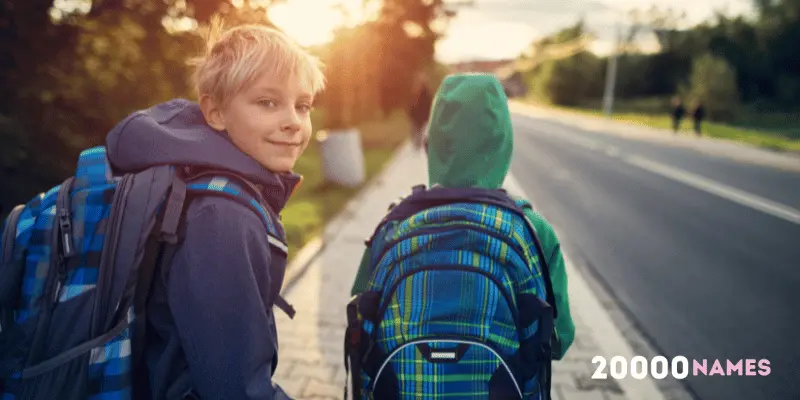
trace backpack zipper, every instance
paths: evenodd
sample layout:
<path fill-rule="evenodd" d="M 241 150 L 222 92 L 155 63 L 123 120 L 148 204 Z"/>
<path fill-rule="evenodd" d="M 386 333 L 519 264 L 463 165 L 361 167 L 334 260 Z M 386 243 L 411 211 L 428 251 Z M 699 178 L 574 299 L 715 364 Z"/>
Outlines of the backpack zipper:
<path fill-rule="evenodd" d="M 497 239 L 502 241 L 514 249 L 520 257 L 524 259 L 524 250 L 507 237 L 501 235 L 496 232 L 486 228 L 467 223 L 458 223 L 449 225 L 438 225 L 433 227 L 420 229 L 404 235 L 389 242 L 382 250 L 379 257 L 374 265 L 380 266 L 387 252 L 398 243 L 404 240 L 419 236 L 445 231 L 453 227 L 460 227 L 484 233 Z M 538 256 L 540 271 L 544 279 L 544 287 L 547 300 L 553 308 L 554 317 L 558 317 L 550 274 L 549 267 L 535 228 L 533 224 L 527 216 L 523 216 L 528 229 L 531 234 Z M 536 268 L 536 265 L 531 265 L 528 260 L 524 260 L 529 269 L 533 272 Z M 375 277 L 379 268 L 373 268 L 373 274 L 370 280 Z"/>
<path fill-rule="evenodd" d="M 388 308 L 391 299 L 399 285 L 410 276 L 420 272 L 429 271 L 461 271 L 480 274 L 489 279 L 498 287 L 511 312 L 514 323 L 519 331 L 519 320 L 518 311 L 514 305 L 513 297 L 498 278 L 487 272 L 476 267 L 468 267 L 460 265 L 444 265 L 440 264 L 427 266 L 407 271 L 395 280 L 387 293 L 387 296 L 380 296 L 385 300 L 381 302 L 377 316 L 380 321 Z M 373 332 L 373 339 L 375 338 L 380 324 L 377 323 Z"/>
<path fill-rule="evenodd" d="M 457 223 L 448 225 L 439 225 L 427 228 L 419 229 L 394 239 L 384 246 L 375 264 L 376 267 L 381 265 L 386 254 L 396 245 L 401 242 L 415 237 L 449 231 L 455 228 L 470 230 L 486 234 L 497 240 L 501 241 L 511 247 L 526 263 L 530 269 L 530 266 L 525 258 L 523 249 L 518 244 L 496 232 L 486 228 L 467 223 Z M 378 268 L 374 268 L 376 273 Z"/>
<path fill-rule="evenodd" d="M 71 234 L 62 237 L 62 228 L 60 216 L 62 210 L 69 206 L 69 199 L 71 188 L 75 178 L 70 176 L 61 184 L 58 191 L 55 207 L 55 217 L 52 222 L 50 245 L 50 269 L 48 269 L 43 291 L 38 302 L 39 312 L 37 318 L 36 327 L 31 342 L 26 365 L 37 362 L 45 350 L 46 339 L 49 334 L 50 320 L 56 304 L 53 300 L 62 285 L 61 281 L 63 258 L 63 246 L 57 246 L 65 238 L 71 240 Z"/>
<path fill-rule="evenodd" d="M 96 284 L 97 293 L 95 299 L 92 322 L 90 331 L 93 337 L 104 333 L 108 328 L 105 326 L 98 326 L 99 321 L 104 320 L 108 310 L 106 309 L 107 305 L 103 301 L 107 294 L 107 281 L 111 279 L 114 270 L 113 266 L 116 258 L 116 253 L 123 217 L 123 212 L 133 178 L 133 174 L 126 174 L 120 179 L 112 202 L 111 211 L 111 217 L 108 222 L 99 269 L 98 278 Z"/>
<path fill-rule="evenodd" d="M 504 358 L 500 356 L 499 352 L 490 346 L 477 340 L 451 339 L 441 336 L 431 336 L 433 337 L 421 338 L 412 340 L 394 349 L 385 359 L 378 370 L 374 380 L 370 383 L 369 390 L 373 392 L 381 376 L 382 372 L 391 360 L 398 352 L 407 347 L 420 343 L 452 343 L 476 345 L 485 349 L 493 353 L 501 363 L 511 378 L 520 399 L 524 398 L 520 387 L 517 380 Z"/>
<path fill-rule="evenodd" d="M 59 251 L 59 256 L 57 262 L 57 273 L 52 302 L 57 303 L 62 286 L 65 284 L 66 274 L 66 265 L 67 259 L 75 254 L 71 220 L 71 209 L 70 192 L 74 181 L 74 177 L 70 177 L 65 183 L 65 191 L 64 195 L 59 195 L 57 199 L 56 216 L 58 219 L 58 226 L 61 244 Z"/>
<path fill-rule="evenodd" d="M 426 266 L 405 272 L 394 281 L 388 292 L 388 296 L 380 296 L 386 300 L 381 302 L 376 318 L 373 329 L 369 336 L 368 347 L 363 358 L 366 359 L 376 345 L 381 322 L 385 313 L 388 308 L 391 299 L 399 284 L 412 275 L 427 270 L 435 270 L 462 271 L 480 274 L 491 280 L 497 287 L 507 304 L 509 308 L 518 336 L 518 341 L 522 340 L 522 333 L 519 326 L 519 318 L 518 311 L 514 305 L 512 296 L 509 292 L 497 278 L 489 273 L 476 267 L 467 267 L 459 265 L 448 265 L 441 264 Z"/>

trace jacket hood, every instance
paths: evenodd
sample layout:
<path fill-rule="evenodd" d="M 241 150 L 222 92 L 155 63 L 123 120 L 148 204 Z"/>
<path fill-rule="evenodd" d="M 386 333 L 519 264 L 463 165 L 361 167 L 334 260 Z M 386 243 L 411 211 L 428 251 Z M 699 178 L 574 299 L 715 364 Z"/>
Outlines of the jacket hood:
<path fill-rule="evenodd" d="M 120 171 L 135 171 L 162 164 L 219 168 L 235 172 L 249 179 L 255 184 L 263 186 L 263 194 L 275 212 L 279 212 L 301 180 L 300 175 L 276 173 L 268 170 L 235 146 L 228 138 L 226 133 L 216 131 L 207 124 L 198 104 L 184 99 L 175 99 L 131 114 L 110 131 L 106 139 L 106 144 L 109 160 L 114 168 Z"/>
<path fill-rule="evenodd" d="M 513 148 L 513 131 L 508 104 L 508 100 L 500 83 L 492 74 L 460 74 L 448 76 L 443 82 L 435 98 L 428 130 L 428 158 L 429 186 L 437 184 L 446 187 L 478 187 L 490 189 L 496 189 L 501 187 L 509 170 Z"/>

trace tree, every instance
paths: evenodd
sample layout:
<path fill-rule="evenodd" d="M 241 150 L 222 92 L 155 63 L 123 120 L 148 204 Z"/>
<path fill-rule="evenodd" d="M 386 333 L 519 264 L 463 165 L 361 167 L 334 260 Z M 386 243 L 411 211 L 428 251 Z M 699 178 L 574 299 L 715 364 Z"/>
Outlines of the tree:
<path fill-rule="evenodd" d="M 662 9 L 654 4 L 649 10 L 633 10 L 630 14 L 635 26 L 646 26 L 655 33 L 663 52 L 679 51 L 687 42 L 687 34 L 681 28 L 687 16 L 685 11 L 678 12 L 671 8 Z"/>
<path fill-rule="evenodd" d="M 588 98 L 598 96 L 602 89 L 602 80 L 597 77 L 602 77 L 603 63 L 590 52 L 582 52 L 567 58 L 547 61 L 541 67 L 533 82 L 534 95 L 547 100 L 554 104 L 572 106 L 579 105 Z"/>
<path fill-rule="evenodd" d="M 731 15 L 718 9 L 713 17 L 693 27 L 686 26 L 684 12 L 656 7 L 632 11 L 629 15 L 632 24 L 623 40 L 623 52 L 618 61 L 618 94 L 626 98 L 671 96 L 684 85 L 688 94 L 692 89 L 691 79 L 695 61 L 708 54 L 723 60 L 735 74 L 736 91 L 740 100 L 763 111 L 796 112 L 800 107 L 800 54 L 797 50 L 797 44 L 800 40 L 800 0 L 754 0 L 758 11 L 755 16 Z M 535 41 L 528 52 L 520 56 L 517 66 L 524 71 L 530 87 L 544 89 L 551 75 L 556 76 L 577 67 L 558 62 L 529 72 L 525 69 L 540 64 L 553 47 L 570 47 L 564 45 L 581 34 L 580 25 L 573 25 L 545 38 Z M 654 33 L 660 44 L 660 51 L 654 54 L 637 53 L 631 44 L 639 33 L 648 30 Z M 573 83 L 556 83 L 560 78 L 552 82 L 553 87 L 566 87 Z M 633 49 L 626 54 L 625 49 Z"/>
<path fill-rule="evenodd" d="M 76 158 L 82 148 L 102 144 L 109 129 L 128 113 L 170 98 L 191 96 L 186 60 L 202 48 L 200 38 L 194 31 L 170 32 L 163 25 L 170 20 L 188 18 L 201 25 L 207 22 L 212 14 L 219 12 L 235 17 L 238 9 L 230 7 L 232 1 L 170 0 L 98 0 L 79 2 L 55 2 L 51 0 L 7 0 L 0 2 L 0 90 L 3 94 L 0 101 L 0 146 L 8 150 L 0 151 L 1 187 L 10 189 L 0 192 L 0 213 L 9 211 L 11 205 L 26 201 L 35 193 L 56 184 L 73 172 Z M 269 2 L 261 1 L 257 7 L 263 8 Z"/>
<path fill-rule="evenodd" d="M 165 18 L 189 18 L 200 24 L 206 24 L 215 13 L 225 15 L 238 10 L 233 6 L 234 0 L 85 0 L 81 2 L 57 2 L 53 0 L 0 0 L 0 93 L 4 94 L 0 102 L 0 113 L 9 115 L 19 103 L 17 96 L 32 82 L 40 81 L 41 76 L 48 73 L 42 70 L 50 67 L 54 56 L 69 53 L 76 44 L 83 24 L 92 21 L 106 21 L 126 15 L 133 16 L 142 26 L 149 37 L 156 35 L 163 29 L 162 23 Z M 266 7 L 275 0 L 261 0 L 250 5 L 250 0 L 243 3 L 254 10 Z"/>
<path fill-rule="evenodd" d="M 516 68 L 522 72 L 523 79 L 528 87 L 532 89 L 533 95 L 540 100 L 562 105 L 578 105 L 587 98 L 597 96 L 602 89 L 603 63 L 593 54 L 586 50 L 591 38 L 586 32 L 584 22 L 580 20 L 572 25 L 531 43 L 527 54 L 519 59 L 516 63 Z"/>
<path fill-rule="evenodd" d="M 710 119 L 726 119 L 735 115 L 740 100 L 736 78 L 736 71 L 722 58 L 707 54 L 694 61 L 690 81 L 690 92 L 692 98 L 703 103 Z"/>
<path fill-rule="evenodd" d="M 342 28 L 337 31 L 333 41 L 328 47 L 323 58 L 327 72 L 327 88 L 321 99 L 325 109 L 324 127 L 328 129 L 339 129 L 353 127 L 359 123 L 373 118 L 379 110 L 379 85 L 380 77 L 379 73 L 381 50 L 381 38 L 375 34 L 375 22 L 349 28 Z"/>
<path fill-rule="evenodd" d="M 443 37 L 447 21 L 455 15 L 454 11 L 446 7 L 444 0 L 383 0 L 378 21 L 374 26 L 376 35 L 381 38 L 379 59 L 381 108 L 386 112 L 394 108 L 405 108 L 411 100 L 412 95 L 411 90 L 414 77 L 421 71 L 431 67 L 435 62 L 434 58 L 436 42 Z"/>

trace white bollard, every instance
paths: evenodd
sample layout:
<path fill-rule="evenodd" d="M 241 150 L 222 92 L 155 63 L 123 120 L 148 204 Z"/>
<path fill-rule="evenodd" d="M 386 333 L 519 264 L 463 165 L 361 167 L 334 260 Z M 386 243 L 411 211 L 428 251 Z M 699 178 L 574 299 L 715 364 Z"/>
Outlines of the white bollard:
<path fill-rule="evenodd" d="M 365 181 L 365 174 L 364 156 L 359 131 L 354 128 L 325 131 L 320 131 L 317 135 L 317 139 L 320 144 L 324 177 L 328 181 L 349 187 L 356 187 Z"/>

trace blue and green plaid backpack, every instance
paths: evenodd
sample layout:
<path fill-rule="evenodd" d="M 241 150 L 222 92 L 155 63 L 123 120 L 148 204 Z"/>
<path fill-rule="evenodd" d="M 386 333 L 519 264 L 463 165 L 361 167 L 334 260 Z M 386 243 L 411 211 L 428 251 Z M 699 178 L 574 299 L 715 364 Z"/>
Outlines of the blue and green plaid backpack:
<path fill-rule="evenodd" d="M 547 399 L 550 391 L 551 340 L 555 315 L 553 296 L 547 267 L 533 226 L 525 216 L 523 208 L 531 206 L 524 201 L 511 199 L 503 190 L 461 189 L 417 186 L 411 195 L 392 207 L 368 242 L 372 272 L 367 291 L 355 297 L 348 306 L 348 327 L 345 339 L 345 368 L 351 370 L 353 399 Z"/>
<path fill-rule="evenodd" d="M 80 156 L 76 175 L 27 203 L 13 209 L 3 225 L 0 270 L 0 400 L 60 400 L 83 399 L 114 400 L 140 398 L 138 389 L 149 399 L 149 385 L 141 368 L 145 320 L 145 306 L 156 267 L 168 268 L 171 258 L 182 239 L 184 210 L 191 199 L 200 195 L 227 196 L 262 216 L 271 245 L 286 253 L 285 235 L 277 218 L 261 199 L 259 190 L 245 179 L 229 172 L 188 166 L 154 166 L 145 170 L 115 175 L 110 166 L 104 146 L 85 150 Z M 293 316 L 293 309 L 277 295 L 273 303 Z M 275 282 L 279 290 L 283 277 L 281 271 Z"/>

